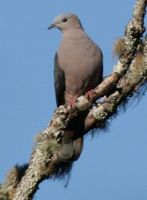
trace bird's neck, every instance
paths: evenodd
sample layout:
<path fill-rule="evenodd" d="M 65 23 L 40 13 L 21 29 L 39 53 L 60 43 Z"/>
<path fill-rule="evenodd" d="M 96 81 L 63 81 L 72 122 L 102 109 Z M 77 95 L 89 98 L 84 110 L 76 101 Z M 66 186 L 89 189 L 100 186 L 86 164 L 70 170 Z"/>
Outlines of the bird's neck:
<path fill-rule="evenodd" d="M 65 39 L 70 39 L 79 38 L 85 36 L 86 36 L 86 34 L 84 30 L 85 29 L 79 28 L 71 28 L 73 29 L 69 29 L 65 31 L 63 31 L 62 39 L 67 38 Z"/>

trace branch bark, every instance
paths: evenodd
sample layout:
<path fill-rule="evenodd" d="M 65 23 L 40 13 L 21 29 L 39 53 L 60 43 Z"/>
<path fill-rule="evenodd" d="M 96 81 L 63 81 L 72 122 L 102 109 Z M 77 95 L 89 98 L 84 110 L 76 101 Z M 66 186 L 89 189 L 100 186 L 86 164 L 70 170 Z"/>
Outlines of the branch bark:
<path fill-rule="evenodd" d="M 31 200 L 37 189 L 40 182 L 47 178 L 59 177 L 63 177 L 68 174 L 71 169 L 73 160 L 71 160 L 65 163 L 60 159 L 59 155 L 62 137 L 65 129 L 67 127 L 70 120 L 81 112 L 87 110 L 88 112 L 85 122 L 85 134 L 90 130 L 96 127 L 99 127 L 115 114 L 118 108 L 124 101 L 132 96 L 140 87 L 146 83 L 147 77 L 147 39 L 142 37 L 145 30 L 144 23 L 145 11 L 146 13 L 147 0 L 136 0 L 133 13 L 133 17 L 126 27 L 124 36 L 121 40 L 121 44 L 123 47 L 119 53 L 119 59 L 111 75 L 104 79 L 102 83 L 95 88 L 93 95 L 89 98 L 85 95 L 78 98 L 74 107 L 71 108 L 68 104 L 61 106 L 53 113 L 52 119 L 48 127 L 39 134 L 29 162 L 25 168 L 16 166 L 9 174 L 8 180 L 0 186 L 0 197 L 5 195 L 6 199 L 21 200 Z"/>

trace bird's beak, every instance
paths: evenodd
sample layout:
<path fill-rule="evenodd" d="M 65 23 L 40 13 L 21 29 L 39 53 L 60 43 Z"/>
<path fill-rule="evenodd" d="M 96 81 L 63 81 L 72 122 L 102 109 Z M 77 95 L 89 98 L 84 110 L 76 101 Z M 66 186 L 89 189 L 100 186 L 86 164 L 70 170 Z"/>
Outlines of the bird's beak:
<path fill-rule="evenodd" d="M 48 31 L 49 30 L 55 27 L 55 24 L 54 23 L 52 24 L 48 27 Z"/>

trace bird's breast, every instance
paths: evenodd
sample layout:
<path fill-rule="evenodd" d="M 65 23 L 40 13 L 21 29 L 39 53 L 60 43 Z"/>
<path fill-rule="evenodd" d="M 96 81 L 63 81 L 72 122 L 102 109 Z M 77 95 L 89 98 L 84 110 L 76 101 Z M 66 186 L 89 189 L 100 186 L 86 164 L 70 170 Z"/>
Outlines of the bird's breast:
<path fill-rule="evenodd" d="M 64 72 L 65 78 L 65 82 L 66 92 L 71 95 L 74 96 L 78 96 L 84 93 L 88 89 L 90 84 L 91 88 L 95 86 L 96 81 L 92 81 L 97 75 L 97 77 L 102 76 L 100 72 L 102 67 L 102 57 L 101 50 L 87 37 L 80 37 L 79 35 L 76 37 L 66 37 L 66 38 L 62 40 L 60 47 L 58 51 L 58 59 L 59 65 L 63 72 Z"/>
<path fill-rule="evenodd" d="M 100 62 L 101 57 L 100 53 L 101 55 L 100 49 L 91 41 L 87 38 L 80 37 L 76 39 L 74 39 L 70 38 L 62 41 L 61 45 L 58 51 L 59 64 L 63 70 L 74 70 L 72 71 L 79 69 L 90 68 L 96 65 L 98 66 L 99 61 Z"/>

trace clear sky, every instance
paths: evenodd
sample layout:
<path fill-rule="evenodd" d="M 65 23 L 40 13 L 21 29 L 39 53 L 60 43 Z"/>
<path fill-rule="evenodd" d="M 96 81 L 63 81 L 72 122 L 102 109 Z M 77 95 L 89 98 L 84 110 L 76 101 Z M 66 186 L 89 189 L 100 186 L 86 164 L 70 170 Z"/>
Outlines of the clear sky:
<path fill-rule="evenodd" d="M 0 5 L 0 133 L 1 137 L 0 144 L 0 182 L 2 182 L 8 170 L 17 163 L 22 164 L 28 162 L 29 157 L 33 146 L 35 135 L 47 126 L 52 113 L 56 107 L 54 95 L 53 76 L 53 61 L 55 52 L 59 45 L 61 34 L 58 30 L 47 31 L 48 26 L 56 15 L 65 12 L 74 12 L 79 16 L 88 34 L 102 49 L 104 56 L 104 66 L 105 76 L 111 72 L 113 66 L 116 62 L 116 58 L 113 56 L 112 49 L 115 39 L 123 35 L 125 26 L 131 17 L 133 7 L 135 0 L 128 0 L 124 1 L 118 0 L 105 1 L 89 0 L 72 1 L 66 0 L 43 1 L 35 0 L 27 0 L 23 1 L 17 0 L 1 0 Z M 147 111 L 147 95 L 145 95 L 138 104 L 130 104 L 125 112 L 120 111 L 119 114 L 111 123 L 108 131 L 99 133 L 93 140 L 89 135 L 85 139 L 85 146 L 82 154 L 79 160 L 75 162 L 68 188 L 64 188 L 64 182 L 50 180 L 46 181 L 40 185 L 40 189 L 35 196 L 35 200 L 46 200 L 50 199 L 55 200 L 59 199 L 68 200 L 72 200 L 76 199 L 81 200 L 130 200 L 147 199 L 147 133 L 146 129 Z"/>

